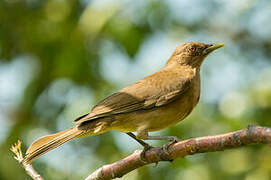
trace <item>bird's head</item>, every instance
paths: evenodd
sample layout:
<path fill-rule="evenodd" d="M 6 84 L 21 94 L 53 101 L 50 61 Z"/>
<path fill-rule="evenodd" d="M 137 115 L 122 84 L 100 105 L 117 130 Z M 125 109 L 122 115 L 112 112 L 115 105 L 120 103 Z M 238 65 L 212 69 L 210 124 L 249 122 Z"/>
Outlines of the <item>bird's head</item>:
<path fill-rule="evenodd" d="M 188 42 L 190 43 L 186 43 L 176 48 L 172 55 L 167 64 L 168 65 L 174 62 L 182 65 L 186 65 L 194 67 L 200 67 L 205 57 L 213 51 L 224 46 L 224 44 L 206 44 L 198 42 Z"/>

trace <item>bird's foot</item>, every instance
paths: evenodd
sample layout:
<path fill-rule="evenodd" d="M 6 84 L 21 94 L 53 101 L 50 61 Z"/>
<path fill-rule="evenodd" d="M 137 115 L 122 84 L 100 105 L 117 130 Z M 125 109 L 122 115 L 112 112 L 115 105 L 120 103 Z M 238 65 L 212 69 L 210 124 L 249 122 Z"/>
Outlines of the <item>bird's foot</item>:
<path fill-rule="evenodd" d="M 170 154 L 169 150 L 168 150 L 171 145 L 179 141 L 180 139 L 175 136 L 170 136 L 172 137 L 169 137 L 170 142 L 163 145 L 162 148 L 165 153 L 165 154 L 169 155 Z M 173 160 L 168 160 L 171 162 L 173 162 Z"/>
<path fill-rule="evenodd" d="M 146 144 L 145 146 L 144 144 L 144 148 L 140 155 L 141 162 L 142 161 L 145 163 L 147 163 L 146 157 L 145 153 L 152 148 L 154 148 L 148 144 Z"/>
<path fill-rule="evenodd" d="M 175 143 L 181 140 L 176 136 L 169 136 L 168 140 L 169 140 L 171 144 Z"/>

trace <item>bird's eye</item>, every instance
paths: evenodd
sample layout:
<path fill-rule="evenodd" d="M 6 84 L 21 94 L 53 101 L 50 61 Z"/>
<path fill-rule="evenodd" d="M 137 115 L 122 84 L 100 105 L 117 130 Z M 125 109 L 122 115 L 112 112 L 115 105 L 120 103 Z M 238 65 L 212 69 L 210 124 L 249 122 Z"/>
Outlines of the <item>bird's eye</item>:
<path fill-rule="evenodd" d="M 191 53 L 192 52 L 196 51 L 196 47 L 192 46 L 189 46 L 188 49 Z"/>

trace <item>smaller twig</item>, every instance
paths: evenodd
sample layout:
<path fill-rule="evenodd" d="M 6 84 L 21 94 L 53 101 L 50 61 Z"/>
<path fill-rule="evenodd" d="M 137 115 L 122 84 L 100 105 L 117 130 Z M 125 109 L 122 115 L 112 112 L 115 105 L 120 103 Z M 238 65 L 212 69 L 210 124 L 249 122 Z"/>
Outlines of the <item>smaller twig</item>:
<path fill-rule="evenodd" d="M 17 143 L 16 143 L 12 146 L 11 146 L 10 150 L 15 154 L 14 159 L 18 161 L 20 164 L 25 170 L 30 177 L 32 177 L 33 180 L 43 180 L 43 179 L 39 173 L 35 170 L 31 164 L 28 164 L 22 163 L 23 159 L 24 159 L 23 154 L 21 150 L 21 142 L 19 139 Z"/>

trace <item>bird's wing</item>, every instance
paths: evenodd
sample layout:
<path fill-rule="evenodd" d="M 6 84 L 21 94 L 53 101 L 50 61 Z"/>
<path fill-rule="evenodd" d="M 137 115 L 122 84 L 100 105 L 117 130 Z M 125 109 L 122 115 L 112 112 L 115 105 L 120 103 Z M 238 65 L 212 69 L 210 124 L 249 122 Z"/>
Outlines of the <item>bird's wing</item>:
<path fill-rule="evenodd" d="M 102 117 L 123 113 L 127 113 L 135 111 L 148 109 L 164 105 L 169 103 L 173 101 L 182 95 L 190 86 L 191 78 L 183 76 L 177 73 L 160 71 L 137 82 L 123 89 L 118 92 L 111 95 L 100 102 L 95 106 L 92 109 L 89 113 L 78 118 L 73 122 L 80 123 Z"/>

